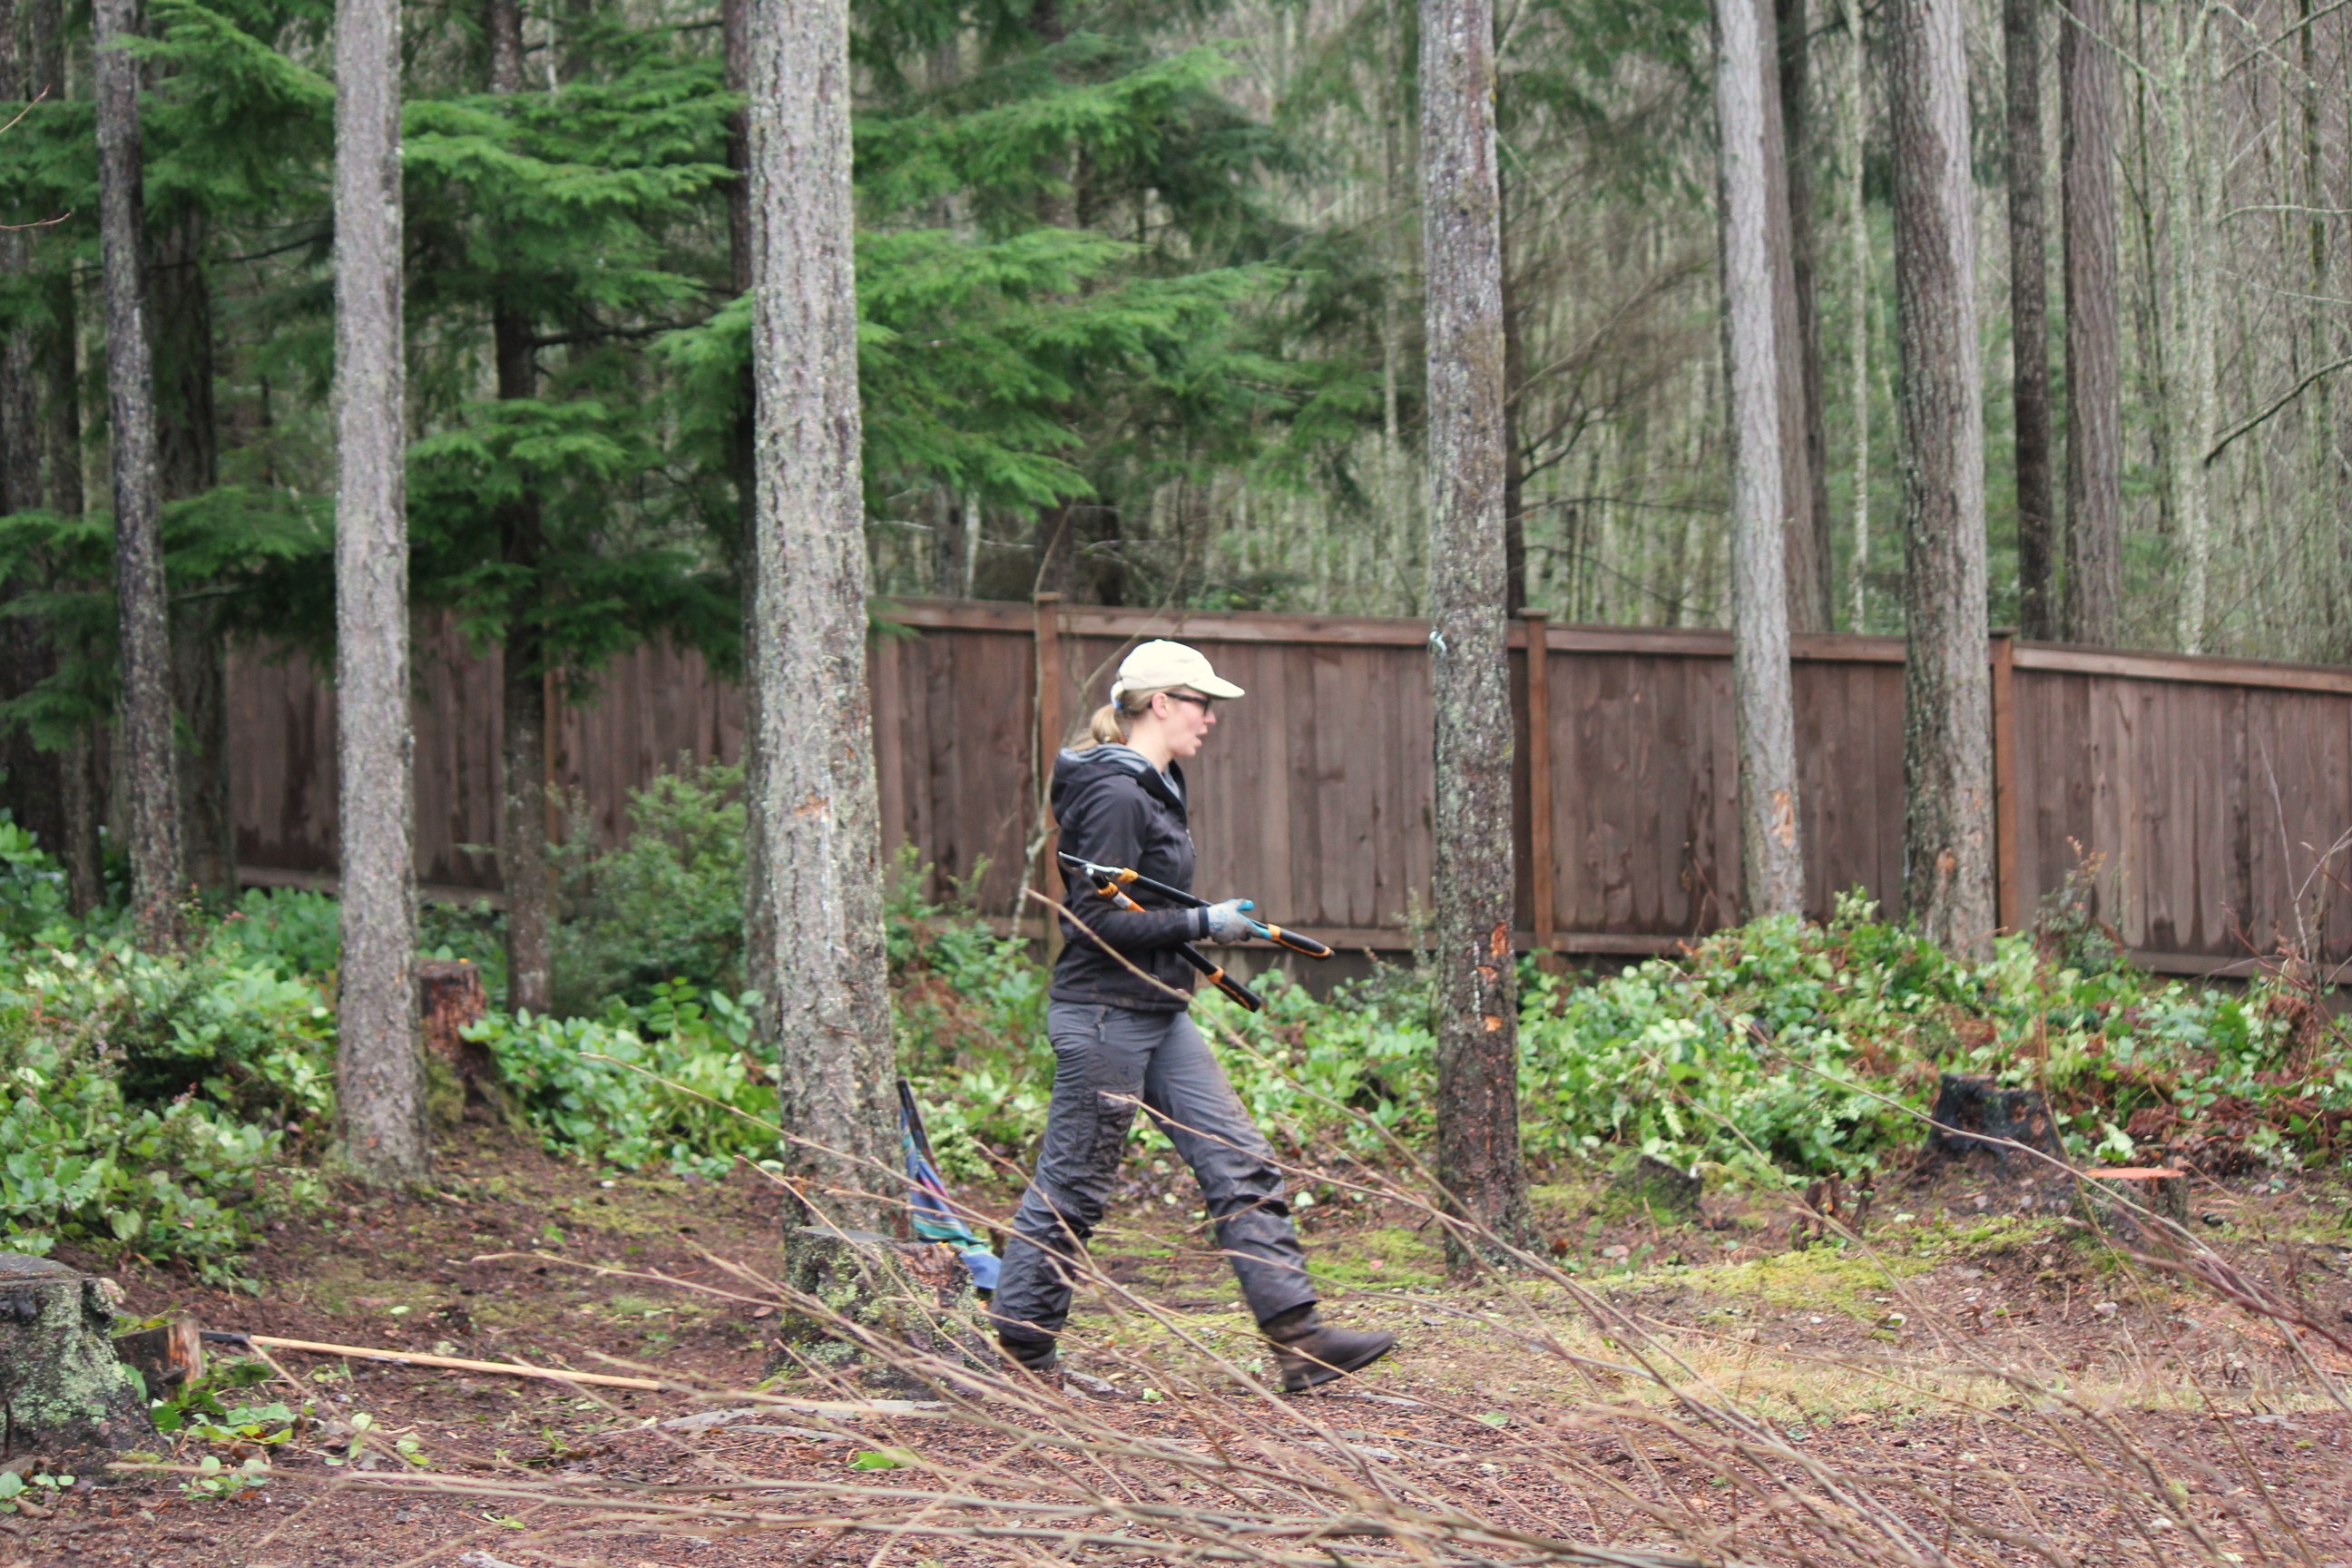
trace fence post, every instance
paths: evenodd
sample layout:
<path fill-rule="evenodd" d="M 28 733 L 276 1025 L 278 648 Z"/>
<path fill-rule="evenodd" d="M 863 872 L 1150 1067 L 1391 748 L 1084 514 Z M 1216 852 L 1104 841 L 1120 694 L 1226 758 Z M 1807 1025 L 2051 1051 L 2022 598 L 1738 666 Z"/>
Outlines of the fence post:
<path fill-rule="evenodd" d="M 2025 922 L 2025 890 L 2021 884 L 2019 859 L 2019 801 L 2017 795 L 2017 719 L 2014 696 L 2014 637 L 2006 632 L 1995 634 L 1990 646 L 1993 783 L 1994 847 L 1998 926 L 2012 931 L 2021 930 Z"/>
<path fill-rule="evenodd" d="M 1526 713 L 1528 778 L 1530 885 L 1535 947 L 1538 955 L 1549 955 L 1555 942 L 1555 894 L 1552 847 L 1553 809 L 1548 663 L 1548 615 L 1544 611 L 1523 609 L 1526 647 Z"/>
<path fill-rule="evenodd" d="M 1049 793 L 1053 769 L 1062 737 L 1061 672 L 1058 640 L 1061 593 L 1039 592 L 1034 597 L 1035 702 L 1037 723 L 1035 780 L 1036 793 L 1036 825 L 1041 847 L 1032 871 L 1032 886 L 1050 897 L 1052 885 L 1048 873 L 1054 866 L 1058 836 L 1052 817 Z M 1045 920 L 1047 963 L 1057 960 L 1062 944 L 1058 920 L 1050 910 L 1039 910 Z M 1016 923 L 1029 913 L 1024 907 L 1015 910 Z"/>

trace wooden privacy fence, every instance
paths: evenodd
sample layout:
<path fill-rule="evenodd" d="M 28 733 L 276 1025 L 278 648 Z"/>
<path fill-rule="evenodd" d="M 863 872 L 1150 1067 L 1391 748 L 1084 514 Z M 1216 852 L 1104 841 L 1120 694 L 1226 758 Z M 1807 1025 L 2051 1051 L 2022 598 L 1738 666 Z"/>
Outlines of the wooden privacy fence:
<path fill-rule="evenodd" d="M 1228 705 L 1192 774 L 1202 889 L 1253 897 L 1280 919 L 1346 947 L 1405 948 L 1432 876 L 1432 723 L 1423 622 L 1237 613 L 1167 616 L 1065 605 L 916 600 L 888 606 L 869 656 L 882 815 L 888 847 L 912 843 L 940 878 L 971 884 L 983 911 L 1019 919 L 1023 874 L 1039 843 L 1040 738 L 1082 728 L 1124 648 L 1145 636 L 1181 636 L 1250 694 Z M 1991 643 L 2000 919 L 2018 927 L 2088 854 L 2098 857 L 2095 908 L 2143 964 L 2174 973 L 2220 972 L 2287 940 L 2332 961 L 2352 956 L 2352 887 L 2321 865 L 2352 823 L 2352 670 L 2077 649 L 1998 638 Z M 1658 952 L 1738 917 L 1742 894 L 1727 633 L 1552 626 L 1530 616 L 1511 627 L 1521 945 L 1596 955 Z M 1809 910 L 1826 917 L 1838 892 L 1858 887 L 1899 914 L 1903 843 L 1903 653 L 1900 639 L 1802 635 L 1792 640 Z M 740 699 L 690 655 L 648 645 L 604 673 L 592 695 L 554 704 L 551 770 L 606 842 L 625 830 L 627 793 L 683 756 L 739 758 Z M 231 673 L 239 852 L 250 882 L 310 880 L 333 868 L 333 696 L 305 665 L 242 654 Z M 499 675 L 496 653 L 476 658 L 446 635 L 420 649 L 417 715 L 418 873 L 437 892 L 495 889 Z"/>

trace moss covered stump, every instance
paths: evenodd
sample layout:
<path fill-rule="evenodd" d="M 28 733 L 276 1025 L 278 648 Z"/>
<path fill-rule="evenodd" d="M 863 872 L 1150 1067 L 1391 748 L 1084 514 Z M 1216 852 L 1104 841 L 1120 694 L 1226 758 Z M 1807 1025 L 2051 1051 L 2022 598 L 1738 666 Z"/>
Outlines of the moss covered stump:
<path fill-rule="evenodd" d="M 1663 1224 L 1681 1224 L 1699 1220 L 1705 1184 L 1696 1170 L 1685 1171 L 1645 1152 L 1624 1163 L 1612 1177 L 1612 1196 L 1624 1207 Z"/>
<path fill-rule="evenodd" d="M 1990 1077 L 1944 1072 L 1940 1078 L 1937 1100 L 1930 1114 L 1929 1153 L 1953 1159 L 1989 1152 L 2005 1165 L 2014 1157 L 2032 1162 L 2018 1147 L 2063 1158 L 2063 1150 L 2047 1101 L 2038 1089 L 2000 1086 Z"/>
<path fill-rule="evenodd" d="M 49 1259 L 0 1253 L 0 1460 L 90 1449 L 120 1450 L 152 1439 L 153 1431 L 138 1378 L 119 1361 L 109 1337 L 117 1289 L 110 1280 L 85 1276 Z"/>
<path fill-rule="evenodd" d="M 783 1282 L 792 1294 L 773 1350 L 770 1372 L 800 1369 L 859 1373 L 897 1384 L 919 1381 L 921 1363 L 940 1360 L 988 1366 L 995 1362 L 982 1310 L 968 1272 L 951 1249 L 940 1244 L 902 1241 L 867 1232 L 804 1226 L 794 1230 L 787 1243 Z M 860 1342 L 866 1335 L 885 1349 Z"/>

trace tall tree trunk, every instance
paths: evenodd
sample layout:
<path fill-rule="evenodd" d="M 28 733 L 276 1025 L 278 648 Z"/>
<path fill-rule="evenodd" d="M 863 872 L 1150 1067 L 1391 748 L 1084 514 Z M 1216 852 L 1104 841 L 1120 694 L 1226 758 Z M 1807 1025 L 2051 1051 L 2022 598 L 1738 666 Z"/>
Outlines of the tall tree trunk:
<path fill-rule="evenodd" d="M 40 391 L 47 411 L 42 432 L 46 502 L 51 510 L 76 518 L 84 511 L 77 293 L 71 268 L 58 266 L 46 283 L 50 321 L 40 345 Z M 103 817 L 104 785 L 99 773 L 95 725 L 86 725 L 59 756 L 64 823 L 60 856 L 66 868 L 68 906 L 78 917 L 92 911 L 103 899 L 100 825 Z M 28 94 L 58 103 L 66 98 L 63 0 L 33 0 L 27 9 Z"/>
<path fill-rule="evenodd" d="M 404 464 L 408 406 L 400 301 L 400 5 L 397 0 L 338 0 L 334 20 L 334 419 L 341 469 L 334 497 L 334 621 L 343 836 L 343 984 L 336 1080 L 350 1166 L 373 1184 L 423 1181 L 433 1164 L 416 1015 L 416 861 L 409 730 L 409 534 Z"/>
<path fill-rule="evenodd" d="M 773 947 L 758 967 L 774 977 L 762 1020 L 780 1058 L 780 1114 L 810 1200 L 832 1220 L 879 1228 L 883 1208 L 866 1197 L 895 1163 L 898 1142 L 884 940 L 879 814 L 866 667 L 866 561 L 863 530 L 846 0 L 750 0 L 749 152 L 754 291 L 752 342 L 759 442 L 753 635 L 746 672 L 757 694 L 755 795 L 762 864 L 752 886 L 767 906 L 746 919 Z"/>
<path fill-rule="evenodd" d="M 2181 652 L 2202 651 L 2211 538 L 2210 491 L 2205 451 L 2218 432 L 2218 393 L 2215 342 L 2218 279 L 2212 261 L 2213 191 L 2207 57 L 2210 10 L 2204 0 L 2178 0 L 2167 9 L 2168 69 L 2166 76 L 2168 237 L 2171 262 L 2172 308 L 2165 321 L 2172 344 L 2167 357 L 2175 370 L 2167 389 L 2171 409 L 2168 458 L 2176 509 L 2177 549 L 2181 574 L 2176 636 Z"/>
<path fill-rule="evenodd" d="M 1781 525 L 1780 346 L 1776 342 L 1761 60 L 1766 46 L 1752 0 L 1720 0 L 1715 10 L 1717 49 L 1715 88 L 1719 153 L 1718 203 L 1725 353 L 1730 419 L 1733 676 L 1742 842 L 1743 913 L 1748 917 L 1801 913 L 1803 892 L 1786 584 L 1785 532 Z"/>
<path fill-rule="evenodd" d="M 2062 189 L 2065 311 L 2066 428 L 2065 635 L 2073 641 L 2112 646 L 2121 636 L 2123 431 L 2116 157 L 2117 78 L 2106 0 L 2074 0 L 2061 13 L 2059 61 L 2062 103 Z"/>
<path fill-rule="evenodd" d="M 2053 435 L 2046 319 L 2047 268 L 2044 219 L 2040 17 L 2043 0 L 2004 0 L 2003 23 L 2006 68 L 2007 177 L 2011 317 L 2019 617 L 2024 637 L 2053 640 L 2059 635 L 2053 481 Z"/>
<path fill-rule="evenodd" d="M 537 575 L 544 544 L 540 500 L 528 487 L 499 513 L 501 557 L 526 585 L 509 603 L 502 651 L 501 811 L 500 861 L 507 917 L 508 1006 L 544 1014 L 551 1003 L 552 869 L 549 846 L 547 658 L 538 606 Z M 493 331 L 499 395 L 503 400 L 530 398 L 537 386 L 528 324 L 504 304 L 494 309 Z"/>
<path fill-rule="evenodd" d="M 37 509 L 41 504 L 40 436 L 36 395 L 37 330 L 18 323 L 0 346 L 0 515 Z M 61 851 L 65 826 L 61 776 L 57 755 L 38 751 L 26 726 L 0 724 L 0 787 L 17 825 L 34 833 L 45 849 Z M 0 701 L 18 696 L 55 672 L 55 657 L 47 626 L 29 618 L 12 616 L 0 621 Z M 26 92 L 17 44 L 15 0 L 0 0 L 0 113 L 13 117 Z M 24 289 L 29 264 L 26 235 L 13 228 L 0 228 L 0 285 L 13 291 Z M 0 600 L 13 597 L 32 584 L 12 582 L 0 585 Z M 21 221 L 23 215 L 5 214 L 7 222 Z"/>
<path fill-rule="evenodd" d="M 218 442 L 214 395 L 215 358 L 212 304 L 205 262 L 208 225 L 201 213 L 184 213 L 154 237 L 148 289 L 157 387 L 157 441 L 160 491 L 165 503 L 200 496 L 218 484 Z M 184 845 L 189 879 L 203 893 L 220 900 L 234 897 L 237 879 L 227 750 L 226 643 L 215 602 L 202 599 L 173 607 L 173 684 L 180 742 L 178 759 Z"/>
<path fill-rule="evenodd" d="M 744 734 L 757 734 L 759 683 L 749 677 L 749 658 L 756 639 L 757 437 L 755 377 L 748 353 L 739 381 L 729 458 L 737 506 L 736 532 L 731 542 L 740 607 L 740 647 L 746 664 Z M 764 888 L 765 854 L 760 813 L 747 810 L 745 827 L 745 981 L 763 996 L 775 994 L 775 975 L 767 967 L 775 949 L 772 931 L 761 924 L 772 906 Z M 754 284 L 749 142 L 749 106 L 732 111 L 728 118 L 728 164 L 736 174 L 728 199 L 730 283 L 737 296 L 750 296 Z M 725 84 L 731 94 L 747 94 L 751 70 L 749 0 L 721 0 L 722 64 Z M 761 752 L 758 747 L 746 746 L 741 756 L 747 801 L 760 797 Z"/>
<path fill-rule="evenodd" d="M 520 0 L 489 0 L 484 17 L 485 33 L 488 47 L 488 86 L 492 94 L 509 97 L 521 91 L 524 57 Z"/>
<path fill-rule="evenodd" d="M 1780 340 L 1782 358 L 1793 358 L 1805 461 L 1803 489 L 1790 512 L 1791 523 L 1805 535 L 1804 557 L 1815 581 L 1800 590 L 1813 618 L 1804 629 L 1830 630 L 1833 593 L 1832 521 L 1827 485 L 1825 390 L 1820 331 L 1819 284 L 1810 90 L 1810 35 L 1806 0 L 1776 0 L 1777 25 L 1778 100 L 1783 132 L 1783 165 L 1789 216 L 1787 269 L 1795 314 L 1795 338 Z"/>
<path fill-rule="evenodd" d="M 2305 574 L 2319 608 L 2319 625 L 2314 628 L 2319 658 L 2331 662 L 2352 661 L 2352 607 L 2345 602 L 2352 579 L 2343 569 L 2348 545 L 2337 522 L 2347 489 L 2336 445 L 2341 437 L 2335 414 L 2333 387 L 2325 378 L 2310 390 L 2311 408 L 2304 423 L 2307 487 L 2301 552 Z M 2331 274 L 2329 199 L 2324 156 L 2322 90 L 2313 23 L 2315 0 L 2296 0 L 2300 23 L 2302 197 L 2306 209 L 2307 291 L 2315 300 L 2328 297 Z M 2336 357 L 2345 339 L 2341 314 L 2313 321 L 2305 350 L 2305 364 L 2313 369 Z"/>
<path fill-rule="evenodd" d="M 1907 914 L 1929 939 L 1959 957 L 1989 957 L 1993 926 L 1991 784 L 1980 360 L 1974 292 L 1976 262 L 1967 69 L 1961 9 L 1948 0 L 1893 0 L 1890 78 L 1906 548 L 1906 900 Z"/>
<path fill-rule="evenodd" d="M 341 970 L 338 1087 L 347 1159 L 363 1179 L 381 1184 L 421 1181 L 430 1173 L 430 1148 L 413 973 L 415 939 L 407 541 L 404 510 L 404 384 L 400 153 L 400 8 L 397 0 L 338 0 L 335 33 L 337 92 L 335 182 L 338 679 L 342 955 Z"/>
<path fill-rule="evenodd" d="M 1431 647 L 1434 723 L 1438 1178 L 1455 1217 L 1512 1247 L 1523 1241 L 1528 1223 L 1526 1183 L 1518 1142 L 1516 982 L 1511 931 L 1515 872 L 1511 825 L 1513 732 L 1506 657 L 1503 494 L 1505 416 L 1499 209 L 1492 107 L 1495 76 L 1492 10 L 1487 0 L 1420 0 L 1423 208 L 1426 286 Z M 1448 1254 L 1458 1268 L 1493 1244 L 1448 1229 Z"/>
<path fill-rule="evenodd" d="M 1497 259 L 1504 350 L 1503 469 L 1502 494 L 1505 563 L 1505 610 L 1512 613 L 1529 605 L 1525 522 L 1525 455 L 1521 444 L 1526 388 L 1525 323 L 1520 313 L 1528 303 L 1512 279 L 1508 183 L 1498 160 L 1496 168 Z"/>
<path fill-rule="evenodd" d="M 1866 45 L 1858 0 L 1843 0 L 1843 15 L 1848 39 L 1840 110 L 1842 168 L 1845 202 L 1853 319 L 1849 329 L 1848 395 L 1853 413 L 1853 535 L 1849 631 L 1858 634 L 1867 631 L 1867 571 L 1870 551 L 1870 474 L 1871 408 L 1869 348 L 1873 280 L 1873 252 L 1865 188 Z"/>
<path fill-rule="evenodd" d="M 538 574 L 544 543 L 540 498 L 526 482 L 522 492 L 502 508 L 499 519 L 501 557 L 523 585 L 509 602 L 502 654 L 500 870 L 506 907 L 507 1005 L 543 1015 L 551 1006 L 552 994 L 553 875 L 549 849 L 548 753 L 545 645 L 539 616 Z M 502 400 L 530 400 L 538 391 L 530 322 L 502 289 L 491 307 L 497 395 Z M 521 90 L 522 31 L 520 0 L 488 0 L 484 27 L 490 43 L 490 87 L 496 95 L 511 96 Z"/>
<path fill-rule="evenodd" d="M 185 888 L 173 726 L 167 603 L 161 541 L 152 374 L 142 280 L 142 161 L 137 63 L 123 46 L 135 35 L 135 0 L 97 0 L 95 79 L 101 238 L 114 475 L 116 584 L 121 625 L 121 692 L 115 763 L 125 787 L 132 905 L 143 946 L 152 952 L 178 947 L 182 935 L 180 901 Z"/>
<path fill-rule="evenodd" d="M 1769 238 L 1773 271 L 1776 342 L 1780 345 L 1778 401 L 1783 450 L 1780 458 L 1790 623 L 1794 629 L 1810 632 L 1827 628 L 1827 605 L 1820 591 L 1822 576 L 1812 531 L 1811 472 L 1806 443 L 1803 364 L 1801 353 L 1801 314 L 1794 260 L 1788 135 L 1775 51 L 1767 51 L 1757 62 L 1765 115 Z M 1774 0 L 1758 0 L 1759 37 L 1776 37 L 1778 10 Z"/>

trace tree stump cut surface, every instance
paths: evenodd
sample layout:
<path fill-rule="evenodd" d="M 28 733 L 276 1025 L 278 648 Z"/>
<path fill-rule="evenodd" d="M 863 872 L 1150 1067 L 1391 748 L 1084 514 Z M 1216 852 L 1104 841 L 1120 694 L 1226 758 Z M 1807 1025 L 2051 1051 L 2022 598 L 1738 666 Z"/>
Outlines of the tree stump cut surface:
<path fill-rule="evenodd" d="M 94 1449 L 118 1451 L 152 1439 L 153 1430 L 137 1377 L 118 1360 L 109 1337 L 116 1289 L 110 1281 L 78 1273 L 53 1260 L 0 1253 L 0 1416 L 5 1416 L 5 1432 L 0 1432 L 0 1459 Z"/>

